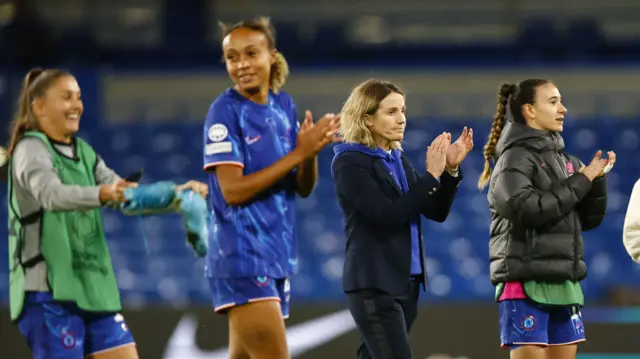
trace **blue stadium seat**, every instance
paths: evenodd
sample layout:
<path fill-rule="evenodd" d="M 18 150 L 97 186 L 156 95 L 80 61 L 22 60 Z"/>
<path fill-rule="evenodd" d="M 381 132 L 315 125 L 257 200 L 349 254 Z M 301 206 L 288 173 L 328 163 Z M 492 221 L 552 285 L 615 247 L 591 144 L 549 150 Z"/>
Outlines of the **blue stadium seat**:
<path fill-rule="evenodd" d="M 459 122 L 432 119 L 410 122 L 405 145 L 406 152 L 419 169 L 424 170 L 425 147 L 435 135 L 446 130 L 457 136 L 466 122 L 474 127 L 476 147 L 463 166 L 465 178 L 448 220 L 442 224 L 424 221 L 426 247 L 431 288 L 424 300 L 433 301 L 492 300 L 494 292 L 488 278 L 488 238 L 490 216 L 488 212 L 486 194 L 478 191 L 475 181 L 483 165 L 482 146 L 489 130 L 490 121 L 471 119 Z M 105 229 L 108 235 L 112 257 L 124 298 L 130 306 L 159 301 L 170 301 L 175 304 L 210 301 L 201 259 L 196 259 L 186 244 L 182 225 L 177 214 L 145 218 L 129 217 L 112 210 L 104 210 Z M 327 149 L 320 154 L 320 176 L 316 190 L 309 198 L 298 200 L 299 274 L 292 279 L 292 290 L 296 298 L 304 300 L 342 299 L 341 276 L 345 237 L 343 220 L 336 200 L 330 169 L 333 151 Z M 176 125 L 162 124 L 111 125 L 101 128 L 102 134 L 89 137 L 91 142 L 110 166 L 123 176 L 144 166 L 146 182 L 164 179 L 184 180 L 190 178 L 203 178 L 201 148 L 201 123 Z M 621 244 L 621 230 L 629 194 L 634 183 L 640 175 L 640 163 L 635 156 L 621 155 L 615 170 L 608 176 L 609 196 L 609 211 L 603 224 L 598 229 L 585 233 L 586 260 L 589 265 L 589 276 L 583 283 L 590 300 L 597 300 L 606 294 L 610 286 L 618 284 L 640 284 L 640 279 Z M 588 163 L 596 149 L 612 149 L 622 154 L 638 152 L 640 125 L 637 121 L 607 119 L 605 126 L 602 121 L 573 119 L 566 123 L 565 139 L 567 150 Z M 0 268 L 0 298 L 8 299 L 8 273 L 6 265 Z M 6 193 L 3 193 L 0 215 L 6 216 Z M 0 257 L 8 258 L 7 246 L 0 246 Z M 7 233 L 4 227 L 0 232 L 6 237 Z"/>

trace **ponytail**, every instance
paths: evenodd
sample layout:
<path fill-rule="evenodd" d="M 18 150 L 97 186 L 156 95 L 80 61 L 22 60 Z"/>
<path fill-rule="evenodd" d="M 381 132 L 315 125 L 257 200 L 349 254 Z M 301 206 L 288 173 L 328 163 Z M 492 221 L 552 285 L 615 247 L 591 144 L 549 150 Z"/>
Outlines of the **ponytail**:
<path fill-rule="evenodd" d="M 27 73 L 24 79 L 23 86 L 19 98 L 15 115 L 10 127 L 10 137 L 6 152 L 9 158 L 14 154 L 15 148 L 23 135 L 27 132 L 39 129 L 39 125 L 37 120 L 32 111 L 32 104 L 35 99 L 41 98 L 57 79 L 64 76 L 71 76 L 71 74 L 65 71 L 57 69 L 50 69 L 46 70 L 39 68 L 34 68 Z"/>
<path fill-rule="evenodd" d="M 45 71 L 42 69 L 36 68 L 29 71 L 24 78 L 22 89 L 19 98 L 15 115 L 10 127 L 10 137 L 7 152 L 8 157 L 11 157 L 20 138 L 27 132 L 37 127 L 37 123 L 31 114 L 31 103 L 33 100 L 30 94 L 30 88 L 36 78 L 37 78 Z"/>
<path fill-rule="evenodd" d="M 289 74 L 289 67 L 287 62 L 283 54 L 276 50 L 275 56 L 275 60 L 271 67 L 270 77 L 269 81 L 269 85 L 271 89 L 274 93 L 278 93 L 285 83 Z"/>
<path fill-rule="evenodd" d="M 484 147 L 484 158 L 485 160 L 484 169 L 478 181 L 478 188 L 481 190 L 485 188 L 491 176 L 492 171 L 491 166 L 491 162 L 495 153 L 496 147 L 506 121 L 506 115 L 510 96 L 514 94 L 517 88 L 517 86 L 513 84 L 502 84 L 498 93 L 496 114 L 493 120 L 491 130 L 487 142 Z"/>

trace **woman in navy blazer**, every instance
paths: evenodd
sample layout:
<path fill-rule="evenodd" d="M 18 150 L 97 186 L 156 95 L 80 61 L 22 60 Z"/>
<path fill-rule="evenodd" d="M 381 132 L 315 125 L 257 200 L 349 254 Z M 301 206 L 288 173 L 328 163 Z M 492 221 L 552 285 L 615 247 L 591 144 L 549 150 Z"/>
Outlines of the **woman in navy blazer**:
<path fill-rule="evenodd" d="M 400 150 L 406 124 L 404 93 L 392 83 L 376 80 L 368 80 L 355 88 L 346 102 L 341 113 L 342 134 L 345 142 L 335 147 L 332 169 L 338 200 L 345 218 L 345 230 L 347 238 L 343 278 L 343 289 L 347 295 L 350 311 L 362 335 L 361 343 L 358 349 L 358 358 L 412 358 L 408 333 L 416 316 L 420 285 L 426 288 L 426 273 L 420 214 L 437 222 L 446 221 L 462 175 L 458 167 L 473 147 L 472 130 L 465 129 L 459 139 L 452 144 L 450 133 L 441 133 L 429 146 L 426 156 L 426 173 L 419 173 Z"/>

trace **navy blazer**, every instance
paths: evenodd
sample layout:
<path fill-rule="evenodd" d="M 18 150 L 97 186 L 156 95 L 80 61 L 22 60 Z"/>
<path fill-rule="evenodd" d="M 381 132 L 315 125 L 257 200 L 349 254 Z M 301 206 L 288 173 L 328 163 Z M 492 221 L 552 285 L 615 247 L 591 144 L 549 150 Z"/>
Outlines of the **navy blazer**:
<path fill-rule="evenodd" d="M 448 216 L 462 176 L 454 177 L 445 172 L 440 178 L 440 182 L 428 173 L 420 175 L 403 153 L 402 162 L 409 186 L 408 194 L 404 194 L 391 175 L 382 160 L 361 152 L 351 151 L 339 155 L 332 164 L 336 194 L 344 216 L 347 240 L 343 273 L 343 291 L 349 292 L 361 289 L 378 289 L 391 294 L 399 294 L 406 290 L 411 276 L 411 221 L 417 217 L 422 275 L 426 284 L 425 256 L 420 215 L 437 222 L 444 222 Z"/>

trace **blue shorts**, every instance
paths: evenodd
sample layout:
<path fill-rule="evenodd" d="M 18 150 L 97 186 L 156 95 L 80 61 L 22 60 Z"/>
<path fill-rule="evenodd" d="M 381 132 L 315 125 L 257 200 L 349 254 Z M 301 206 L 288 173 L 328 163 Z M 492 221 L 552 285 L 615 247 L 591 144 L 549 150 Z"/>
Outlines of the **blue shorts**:
<path fill-rule="evenodd" d="M 208 278 L 210 287 L 213 297 L 213 302 L 214 310 L 219 313 L 224 313 L 231 307 L 259 301 L 274 300 L 280 302 L 282 317 L 289 318 L 290 291 L 290 286 L 288 278 L 275 279 L 264 276 L 256 277 L 234 278 Z"/>
<path fill-rule="evenodd" d="M 81 359 L 88 355 L 99 353 L 135 344 L 122 315 L 118 313 L 94 313 L 81 310 L 73 302 L 54 302 L 49 293 L 28 293 L 25 302 L 22 314 L 18 322 L 19 331 L 26 337 L 34 359 Z"/>
<path fill-rule="evenodd" d="M 520 300 L 503 300 L 499 304 L 501 346 L 513 349 L 523 345 L 557 346 L 577 343 L 585 341 L 585 331 L 581 313 L 578 306 L 544 306 L 525 299 Z"/>

